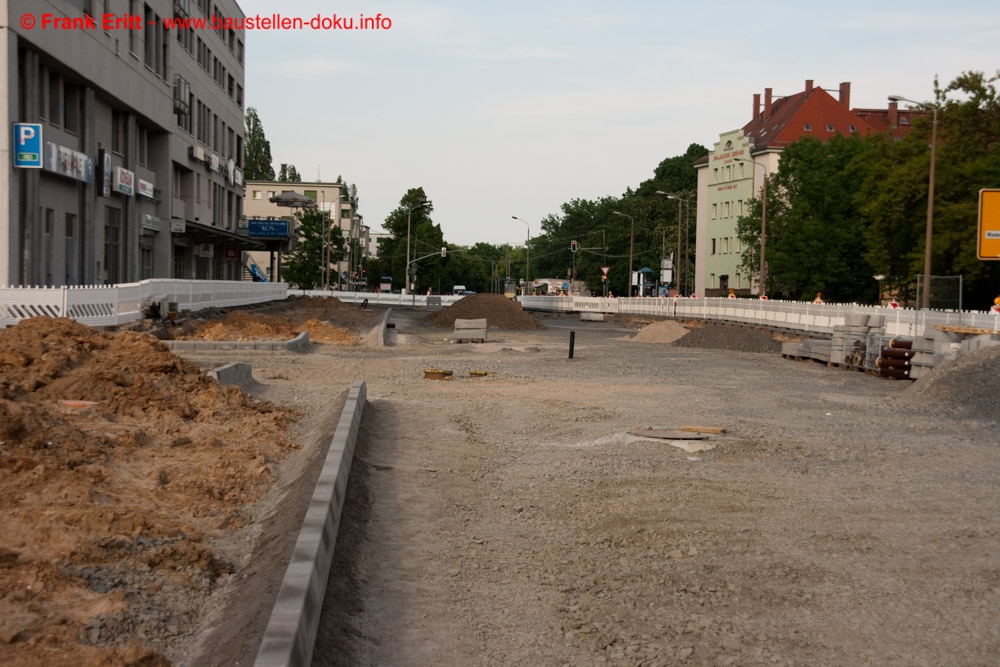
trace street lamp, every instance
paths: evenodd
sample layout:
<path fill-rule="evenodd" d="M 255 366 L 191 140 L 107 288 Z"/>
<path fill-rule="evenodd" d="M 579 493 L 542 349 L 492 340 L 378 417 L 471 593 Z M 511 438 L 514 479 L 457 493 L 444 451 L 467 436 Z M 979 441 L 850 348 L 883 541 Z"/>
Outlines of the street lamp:
<path fill-rule="evenodd" d="M 760 264 L 758 294 L 760 296 L 765 296 L 765 257 L 766 235 L 766 210 L 767 190 L 768 170 L 766 165 L 760 162 L 754 160 L 742 158 L 734 158 L 735 161 L 754 164 L 760 166 L 764 169 L 764 177 L 762 187 L 762 219 L 760 241 Z"/>
<path fill-rule="evenodd" d="M 655 194 L 665 196 L 670 199 L 678 200 L 678 214 L 677 237 L 677 277 L 676 284 L 678 289 L 678 293 L 682 296 L 684 291 L 681 287 L 681 276 L 684 275 L 681 271 L 681 217 L 682 205 L 688 203 L 688 213 L 690 209 L 690 204 L 689 200 L 683 198 L 673 194 L 662 191 L 656 191 Z"/>
<path fill-rule="evenodd" d="M 914 101 L 898 95 L 891 95 L 887 98 L 892 102 L 907 102 L 926 109 L 932 109 L 933 113 L 930 151 L 930 159 L 927 206 L 925 237 L 924 272 L 921 305 L 923 309 L 930 309 L 931 283 L 931 264 L 933 221 L 933 207 L 935 183 L 936 142 L 939 105 Z"/>
<path fill-rule="evenodd" d="M 425 201 L 414 206 L 408 209 L 407 216 L 407 240 L 406 263 L 406 273 L 405 277 L 407 294 L 411 289 L 409 272 L 410 260 L 410 224 L 412 211 L 432 203 L 428 201 Z"/>
<path fill-rule="evenodd" d="M 526 249 L 526 263 L 525 286 L 526 289 L 529 283 L 530 251 L 530 224 L 516 216 L 510 216 L 514 219 L 523 222 L 527 226 Z"/>
<path fill-rule="evenodd" d="M 629 266 L 629 270 L 627 282 L 628 288 L 628 294 L 631 298 L 632 294 L 631 283 L 632 279 L 634 240 L 634 220 L 632 216 L 616 211 L 612 211 L 612 213 L 619 216 L 628 218 L 630 221 L 630 245 Z"/>

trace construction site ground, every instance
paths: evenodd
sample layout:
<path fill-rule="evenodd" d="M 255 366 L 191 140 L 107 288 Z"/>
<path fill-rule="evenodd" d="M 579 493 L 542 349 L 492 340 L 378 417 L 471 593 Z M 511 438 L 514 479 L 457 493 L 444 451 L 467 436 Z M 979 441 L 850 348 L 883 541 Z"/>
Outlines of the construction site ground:
<path fill-rule="evenodd" d="M 749 328 L 621 318 L 585 323 L 572 314 L 528 314 L 496 295 L 474 295 L 438 312 L 393 308 L 384 348 L 360 344 L 385 311 L 321 299 L 296 299 L 240 312 L 205 312 L 169 328 L 150 323 L 135 328 L 162 336 L 253 338 L 321 332 L 309 353 L 232 351 L 169 353 L 144 332 L 96 334 L 67 321 L 28 320 L 0 335 L 0 665 L 251 665 L 347 387 L 365 379 L 368 396 L 315 655 L 316 665 L 994 665 L 1000 652 L 1000 354 L 993 347 L 943 364 L 918 382 L 896 381 L 782 358 L 775 335 Z M 205 370 L 240 360 L 252 363 L 254 383 L 228 390 L 203 375 Z M 455 344 L 451 316 L 488 319 L 490 336 L 483 344 Z M 647 437 L 702 426 L 706 439 Z M 427 369 L 452 370 L 452 380 L 425 379 Z"/>

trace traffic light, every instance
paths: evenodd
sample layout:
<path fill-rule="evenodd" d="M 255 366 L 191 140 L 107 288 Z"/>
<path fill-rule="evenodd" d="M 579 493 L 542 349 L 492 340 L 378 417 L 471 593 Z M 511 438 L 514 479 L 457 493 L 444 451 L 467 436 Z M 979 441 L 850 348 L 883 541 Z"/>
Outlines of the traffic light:
<path fill-rule="evenodd" d="M 573 253 L 577 252 L 578 246 L 577 241 L 572 239 L 570 249 Z"/>

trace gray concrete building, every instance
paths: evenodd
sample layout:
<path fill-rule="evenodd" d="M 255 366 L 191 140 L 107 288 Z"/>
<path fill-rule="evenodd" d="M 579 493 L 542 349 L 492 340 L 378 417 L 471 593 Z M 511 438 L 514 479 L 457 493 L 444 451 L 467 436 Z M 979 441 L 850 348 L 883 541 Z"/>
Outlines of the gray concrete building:
<path fill-rule="evenodd" d="M 232 280 L 243 278 L 243 253 L 262 245 L 236 232 L 243 212 L 244 94 L 245 36 L 217 19 L 244 17 L 234 0 L 7 0 L 0 35 L 0 85 L 6 92 L 7 105 L 0 105 L 0 125 L 9 129 L 0 136 L 5 165 L 0 174 L 0 254 L 0 286 L 51 286 L 129 283 L 148 278 Z M 188 18 L 187 28 L 172 23 Z"/>

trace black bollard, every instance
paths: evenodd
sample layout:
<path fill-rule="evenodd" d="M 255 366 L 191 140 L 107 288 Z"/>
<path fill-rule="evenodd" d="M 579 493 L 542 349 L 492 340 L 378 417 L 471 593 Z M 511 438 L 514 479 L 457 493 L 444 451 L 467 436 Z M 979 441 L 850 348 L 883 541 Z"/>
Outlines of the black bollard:
<path fill-rule="evenodd" d="M 569 359 L 573 359 L 574 355 L 575 331 L 570 331 L 569 350 Z"/>
<path fill-rule="evenodd" d="M 367 308 L 369 300 L 367 299 L 369 298 L 364 298 L 363 303 L 362 301 L 361 309 L 363 310 Z"/>

